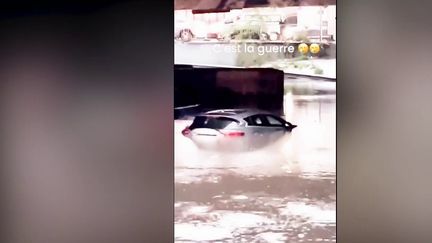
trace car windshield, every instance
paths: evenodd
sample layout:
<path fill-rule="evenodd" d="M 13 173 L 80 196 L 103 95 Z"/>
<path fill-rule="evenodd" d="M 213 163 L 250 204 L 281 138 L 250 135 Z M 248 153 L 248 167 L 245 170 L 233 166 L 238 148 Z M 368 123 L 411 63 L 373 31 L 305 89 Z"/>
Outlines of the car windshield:
<path fill-rule="evenodd" d="M 194 120 L 189 129 L 202 128 L 223 129 L 233 125 L 240 123 L 236 120 L 231 118 L 225 117 L 221 117 L 201 116 L 197 116 Z"/>

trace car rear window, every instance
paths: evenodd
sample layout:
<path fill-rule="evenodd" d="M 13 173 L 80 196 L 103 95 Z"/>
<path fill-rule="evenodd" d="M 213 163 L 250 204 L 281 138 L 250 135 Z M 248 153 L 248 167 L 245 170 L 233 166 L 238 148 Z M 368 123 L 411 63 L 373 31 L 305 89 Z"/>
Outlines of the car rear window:
<path fill-rule="evenodd" d="M 201 116 L 197 116 L 194 120 L 190 127 L 190 129 L 201 128 L 222 129 L 226 128 L 229 126 L 235 125 L 239 123 L 240 122 L 235 119 L 226 117 L 219 117 Z"/>

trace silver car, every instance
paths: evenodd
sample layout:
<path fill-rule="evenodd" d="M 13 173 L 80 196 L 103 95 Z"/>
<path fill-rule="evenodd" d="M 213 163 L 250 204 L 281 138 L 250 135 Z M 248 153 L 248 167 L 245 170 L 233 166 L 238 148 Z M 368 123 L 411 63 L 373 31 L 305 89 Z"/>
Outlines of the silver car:
<path fill-rule="evenodd" d="M 244 109 L 233 109 L 229 110 L 218 110 L 210 111 L 195 117 L 191 125 L 182 130 L 182 134 L 190 139 L 199 147 L 203 149 L 211 149 L 233 151 L 256 149 L 267 145 L 272 142 L 291 132 L 296 126 L 275 115 L 264 111 Z"/>

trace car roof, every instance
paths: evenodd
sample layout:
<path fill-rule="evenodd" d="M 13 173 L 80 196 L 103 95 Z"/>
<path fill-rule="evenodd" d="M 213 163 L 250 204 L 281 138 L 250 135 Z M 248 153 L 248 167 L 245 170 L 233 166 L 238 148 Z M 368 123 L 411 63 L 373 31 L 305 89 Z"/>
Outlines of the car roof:
<path fill-rule="evenodd" d="M 218 110 L 214 110 L 206 112 L 200 115 L 201 116 L 221 116 L 228 117 L 236 119 L 241 120 L 248 117 L 253 115 L 266 114 L 271 114 L 271 112 L 264 111 L 255 109 L 220 109 Z"/>

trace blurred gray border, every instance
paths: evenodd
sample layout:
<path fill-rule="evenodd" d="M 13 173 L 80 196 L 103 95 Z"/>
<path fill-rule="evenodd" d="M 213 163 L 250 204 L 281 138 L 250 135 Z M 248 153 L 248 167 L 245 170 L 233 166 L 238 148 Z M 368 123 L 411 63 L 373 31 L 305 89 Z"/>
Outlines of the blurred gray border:
<path fill-rule="evenodd" d="M 432 89 L 432 56 L 428 46 L 431 39 L 430 17 L 431 2 L 423 1 L 365 1 L 347 0 L 337 2 L 337 31 L 338 35 L 337 58 L 337 230 L 338 242 L 356 243 L 365 242 L 431 242 L 432 209 L 431 204 L 432 197 L 430 173 L 432 157 L 431 131 L 432 117 L 432 97 L 430 93 Z"/>

